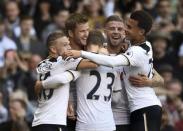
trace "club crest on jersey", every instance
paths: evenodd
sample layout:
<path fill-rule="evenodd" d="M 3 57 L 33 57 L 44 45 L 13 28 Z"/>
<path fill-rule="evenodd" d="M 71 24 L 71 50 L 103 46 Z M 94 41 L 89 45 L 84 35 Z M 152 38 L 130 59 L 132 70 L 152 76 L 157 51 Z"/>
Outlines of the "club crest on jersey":
<path fill-rule="evenodd" d="M 47 73 L 49 71 L 53 68 L 53 66 L 52 62 L 47 61 L 43 61 L 42 63 L 38 65 L 37 70 L 38 73 L 43 74 Z"/>

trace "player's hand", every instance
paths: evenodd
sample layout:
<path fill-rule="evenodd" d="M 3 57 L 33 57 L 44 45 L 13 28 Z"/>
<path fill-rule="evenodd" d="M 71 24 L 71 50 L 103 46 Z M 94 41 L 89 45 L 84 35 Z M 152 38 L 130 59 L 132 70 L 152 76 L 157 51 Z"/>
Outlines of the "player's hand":
<path fill-rule="evenodd" d="M 65 52 L 64 51 L 63 57 L 64 59 L 71 58 L 77 58 L 81 57 L 81 51 L 73 50 L 69 50 Z"/>
<path fill-rule="evenodd" d="M 129 80 L 131 84 L 132 85 L 136 87 L 152 86 L 152 80 L 150 79 L 146 76 L 142 74 L 138 74 L 138 76 L 131 76 L 130 75 Z"/>
<path fill-rule="evenodd" d="M 71 102 L 69 102 L 67 111 L 67 115 L 69 119 L 73 120 L 77 119 L 76 118 L 73 105 Z"/>
<path fill-rule="evenodd" d="M 43 87 L 42 86 L 42 82 L 38 80 L 37 80 L 35 84 L 34 89 L 36 96 L 38 96 L 41 91 Z"/>

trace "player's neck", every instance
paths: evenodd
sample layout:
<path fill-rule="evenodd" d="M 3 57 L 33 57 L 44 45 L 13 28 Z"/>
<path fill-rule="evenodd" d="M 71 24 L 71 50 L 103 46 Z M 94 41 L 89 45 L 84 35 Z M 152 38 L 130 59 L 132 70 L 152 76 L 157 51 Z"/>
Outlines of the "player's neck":
<path fill-rule="evenodd" d="M 107 49 L 108 49 L 109 54 L 119 54 L 121 50 L 120 45 L 118 46 L 113 46 L 109 44 Z"/>
<path fill-rule="evenodd" d="M 46 58 L 57 58 L 58 56 L 58 55 L 50 52 L 48 57 Z"/>
<path fill-rule="evenodd" d="M 137 46 L 142 44 L 146 41 L 145 37 L 141 37 L 137 39 L 132 41 L 131 42 L 132 45 Z"/>
<path fill-rule="evenodd" d="M 84 50 L 84 48 L 78 44 L 76 44 L 71 38 L 70 41 L 70 45 L 72 49 L 77 50 Z"/>

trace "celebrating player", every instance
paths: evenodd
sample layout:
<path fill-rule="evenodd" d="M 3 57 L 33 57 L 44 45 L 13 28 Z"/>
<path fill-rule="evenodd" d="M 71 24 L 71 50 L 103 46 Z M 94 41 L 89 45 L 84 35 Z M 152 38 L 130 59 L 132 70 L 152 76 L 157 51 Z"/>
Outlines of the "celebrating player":
<path fill-rule="evenodd" d="M 159 131 L 161 123 L 161 104 L 154 92 L 154 90 L 150 87 L 137 88 L 129 83 L 129 76 L 138 76 L 138 74 L 144 74 L 150 78 L 152 78 L 153 74 L 152 53 L 152 48 L 150 44 L 146 39 L 146 35 L 150 30 L 152 26 L 152 18 L 146 12 L 142 11 L 134 11 L 131 15 L 126 24 L 126 39 L 130 40 L 131 45 L 125 53 L 126 54 L 122 54 L 115 56 L 108 56 L 96 54 L 91 53 L 83 51 L 68 51 L 66 54 L 73 57 L 78 57 L 82 56 L 83 57 L 91 60 L 99 64 L 113 67 L 120 66 L 125 66 L 123 69 L 125 88 L 126 89 L 130 107 L 131 117 L 130 115 L 131 129 L 133 131 Z"/>
<path fill-rule="evenodd" d="M 95 64 L 79 59 L 71 59 L 67 61 L 64 61 L 61 56 L 62 56 L 64 51 L 70 49 L 69 41 L 65 34 L 62 34 L 64 33 L 57 31 L 59 32 L 54 32 L 49 35 L 47 39 L 47 45 L 49 52 L 49 57 L 41 62 L 37 67 L 37 71 L 39 75 L 40 81 L 37 81 L 35 88 L 36 88 L 36 92 L 40 93 L 39 94 L 38 97 L 38 102 L 39 104 L 37 109 L 34 115 L 34 119 L 32 124 L 33 128 L 33 131 L 55 131 L 60 130 L 65 131 L 66 129 L 66 118 L 67 110 L 69 95 L 69 82 L 76 79 L 78 77 L 78 73 L 70 70 L 76 70 L 76 68 L 83 68 L 87 66 L 90 68 L 98 66 Z M 39 92 L 40 90 L 41 88 L 41 92 Z"/>
<path fill-rule="evenodd" d="M 117 73 L 114 69 L 110 67 L 100 66 L 99 67 L 95 69 L 91 69 L 83 70 L 81 72 L 81 76 L 77 79 L 76 83 L 77 97 L 77 116 L 76 131 L 114 131 L 115 129 L 115 125 L 113 117 L 113 115 L 111 107 L 111 101 L 112 91 L 115 84 L 115 81 Z M 104 39 L 103 34 L 99 31 L 91 31 L 87 39 L 87 51 L 97 53 L 99 52 L 101 47 L 103 47 Z"/>

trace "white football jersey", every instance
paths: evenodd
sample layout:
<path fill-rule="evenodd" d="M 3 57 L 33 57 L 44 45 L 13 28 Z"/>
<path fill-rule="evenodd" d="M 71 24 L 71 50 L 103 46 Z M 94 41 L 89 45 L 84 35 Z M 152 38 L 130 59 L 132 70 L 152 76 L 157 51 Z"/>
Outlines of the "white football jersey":
<path fill-rule="evenodd" d="M 111 102 L 113 114 L 116 126 L 117 125 L 125 125 L 130 124 L 130 112 L 128 100 L 126 91 L 124 86 L 123 77 L 123 69 L 120 65 L 120 67 L 116 67 L 114 68 L 117 72 L 116 82 L 114 86 L 114 88 L 112 94 L 112 104 Z"/>
<path fill-rule="evenodd" d="M 113 115 L 115 122 L 116 125 L 125 125 L 130 124 L 130 113 L 128 100 L 126 91 L 124 86 L 123 75 L 123 70 L 122 66 L 118 67 L 114 67 L 114 68 L 117 72 L 116 83 L 115 83 L 112 95 L 112 101 L 111 105 L 112 107 Z M 110 56 L 116 56 L 116 54 L 110 54 Z"/>
<path fill-rule="evenodd" d="M 95 69 L 82 70 L 81 75 L 77 80 L 76 82 L 77 90 L 77 118 L 76 131 L 111 131 L 115 130 L 115 125 L 112 112 L 111 105 L 111 100 L 112 90 L 114 86 L 115 82 L 116 75 L 117 75 L 116 71 L 112 68 L 101 66 Z"/>
<path fill-rule="evenodd" d="M 43 89 L 38 98 L 38 106 L 35 112 L 33 121 L 32 126 L 36 126 L 42 124 L 49 124 L 66 125 L 66 120 L 67 110 L 69 95 L 69 83 L 67 84 L 62 85 L 58 88 L 54 89 Z M 40 80 L 44 80 L 51 76 L 61 73 L 65 72 L 67 70 L 75 70 L 81 59 L 71 59 L 68 61 L 66 61 L 62 60 L 62 57 L 58 57 L 57 59 L 53 58 L 44 60 L 38 65 L 37 70 L 39 77 Z"/>
<path fill-rule="evenodd" d="M 152 87 L 143 87 L 141 88 L 132 86 L 128 80 L 129 76 L 138 76 L 138 74 L 143 74 L 149 77 L 150 78 L 152 78 L 153 74 L 152 72 L 153 68 L 153 55 L 152 48 L 150 43 L 146 41 L 146 42 L 139 46 L 132 46 L 126 51 L 124 55 L 127 57 L 130 63 L 130 66 L 124 66 L 124 71 L 123 69 L 125 87 L 127 92 L 130 107 L 130 111 L 132 112 L 138 109 L 154 105 L 158 105 L 161 106 L 161 104 L 154 91 Z"/>

